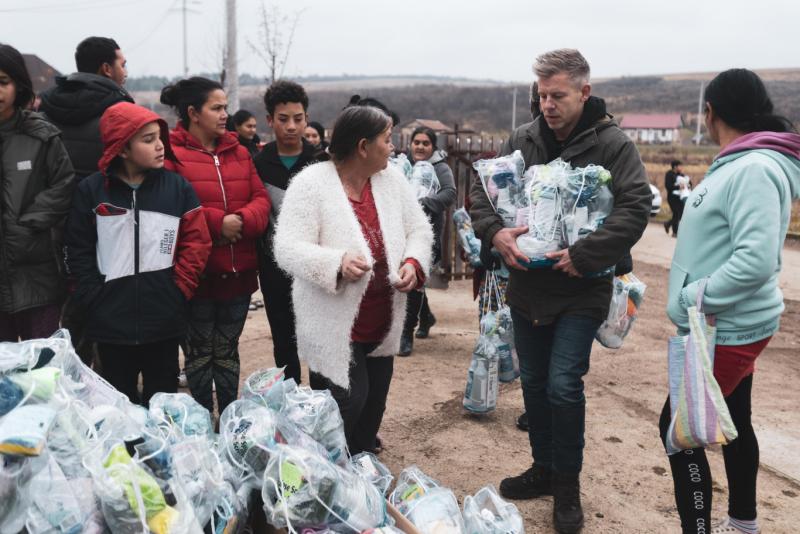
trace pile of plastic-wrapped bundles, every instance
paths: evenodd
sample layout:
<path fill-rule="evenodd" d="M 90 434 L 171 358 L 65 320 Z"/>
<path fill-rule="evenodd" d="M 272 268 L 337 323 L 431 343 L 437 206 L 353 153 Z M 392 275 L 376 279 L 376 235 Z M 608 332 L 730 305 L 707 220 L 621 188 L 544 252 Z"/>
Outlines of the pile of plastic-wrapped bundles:
<path fill-rule="evenodd" d="M 390 471 L 369 453 L 349 457 L 339 409 L 328 391 L 314 391 L 283 379 L 283 369 L 260 370 L 247 378 L 241 397 L 221 413 L 219 434 L 214 432 L 210 413 L 184 393 L 154 395 L 148 409 L 134 405 L 82 363 L 73 350 L 67 332 L 59 331 L 52 338 L 15 343 L 0 343 L 0 534 L 76 533 L 231 534 L 245 531 L 255 496 L 260 495 L 268 522 L 293 532 L 397 531 L 384 499 L 393 481 Z M 487 488 L 466 499 L 463 515 L 451 493 L 420 473 L 424 484 L 415 493 L 406 482 L 412 477 L 404 472 L 392 496 L 407 518 L 424 534 L 524 532 L 518 511 Z"/>
<path fill-rule="evenodd" d="M 600 166 L 590 165 L 584 168 L 574 168 L 559 158 L 547 164 L 532 166 L 525 171 L 525 163 L 519 150 L 510 155 L 497 158 L 478 161 L 474 164 L 488 197 L 506 227 L 528 226 L 529 231 L 517 238 L 517 246 L 529 259 L 525 266 L 532 268 L 550 267 L 554 262 L 545 255 L 566 248 L 593 232 L 602 224 L 612 209 L 614 200 L 609 186 L 612 178 L 610 172 Z"/>
<path fill-rule="evenodd" d="M 396 157 L 390 158 L 390 163 L 403 173 L 409 181 L 412 188 L 417 199 L 421 199 L 436 194 L 440 189 L 440 183 L 438 177 L 432 164 L 427 161 L 419 161 L 413 164 L 410 162 L 405 154 L 401 154 Z"/>

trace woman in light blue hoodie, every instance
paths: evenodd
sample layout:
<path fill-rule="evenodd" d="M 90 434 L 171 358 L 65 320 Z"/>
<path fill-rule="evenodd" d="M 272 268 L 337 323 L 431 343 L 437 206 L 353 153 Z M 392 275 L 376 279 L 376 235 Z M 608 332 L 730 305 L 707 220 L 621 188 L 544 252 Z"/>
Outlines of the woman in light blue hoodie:
<path fill-rule="evenodd" d="M 761 79 L 748 69 L 732 69 L 719 74 L 707 87 L 705 93 L 705 122 L 710 138 L 722 148 L 703 180 L 687 200 L 670 273 L 667 313 L 681 334 L 688 330 L 687 309 L 695 303 L 704 282 L 703 311 L 716 317 L 717 329 L 714 370 L 738 433 L 738 438 L 722 448 L 729 485 L 728 517 L 711 530 L 710 523 L 712 488 L 710 469 L 703 448 L 684 451 L 670 456 L 677 505 L 684 533 L 759 533 L 756 515 L 756 480 L 759 462 L 758 444 L 751 423 L 751 392 L 755 361 L 778 328 L 784 305 L 778 283 L 782 249 L 789 223 L 793 199 L 800 197 L 800 137 L 787 119 L 773 114 L 773 106 Z M 669 399 L 662 412 L 660 427 L 663 441 L 670 421 Z"/>

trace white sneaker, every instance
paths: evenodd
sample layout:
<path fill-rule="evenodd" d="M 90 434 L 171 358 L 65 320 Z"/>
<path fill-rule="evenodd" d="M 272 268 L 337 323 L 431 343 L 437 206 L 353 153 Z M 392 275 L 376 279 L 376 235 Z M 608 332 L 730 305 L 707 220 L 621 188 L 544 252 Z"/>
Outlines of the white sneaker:
<path fill-rule="evenodd" d="M 745 534 L 745 531 L 739 529 L 733 526 L 730 521 L 730 517 L 726 516 L 721 522 L 716 525 L 711 529 L 710 534 Z M 759 528 L 758 532 L 760 534 L 761 530 Z"/>
<path fill-rule="evenodd" d="M 178 381 L 178 386 L 181 388 L 186 388 L 188 387 L 188 383 L 185 371 L 181 371 L 179 374 Z"/>

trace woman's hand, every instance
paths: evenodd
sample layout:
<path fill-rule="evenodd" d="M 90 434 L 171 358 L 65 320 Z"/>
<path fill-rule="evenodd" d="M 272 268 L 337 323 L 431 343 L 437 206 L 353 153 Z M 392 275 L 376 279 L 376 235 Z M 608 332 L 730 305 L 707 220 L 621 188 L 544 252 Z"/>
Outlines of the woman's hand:
<path fill-rule="evenodd" d="M 407 263 L 400 267 L 398 272 L 400 279 L 394 286 L 396 290 L 406 293 L 416 288 L 418 282 L 415 267 L 411 264 Z"/>
<path fill-rule="evenodd" d="M 233 244 L 242 239 L 243 222 L 241 216 L 237 214 L 229 214 L 224 217 L 222 222 L 221 233 L 223 237 Z"/>
<path fill-rule="evenodd" d="M 363 255 L 346 252 L 343 256 L 340 269 L 341 273 L 343 279 L 349 282 L 354 282 L 360 279 L 371 269 Z"/>

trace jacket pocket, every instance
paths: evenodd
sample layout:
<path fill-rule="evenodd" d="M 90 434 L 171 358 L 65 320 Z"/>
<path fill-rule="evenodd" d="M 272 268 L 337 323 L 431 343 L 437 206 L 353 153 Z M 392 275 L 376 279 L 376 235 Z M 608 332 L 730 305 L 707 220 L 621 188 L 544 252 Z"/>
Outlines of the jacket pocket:
<path fill-rule="evenodd" d="M 677 264 L 672 263 L 669 273 L 669 279 L 667 303 L 667 313 L 670 319 L 676 326 L 688 328 L 688 319 L 686 311 L 680 301 L 680 297 L 682 290 L 687 284 L 689 273 Z"/>

